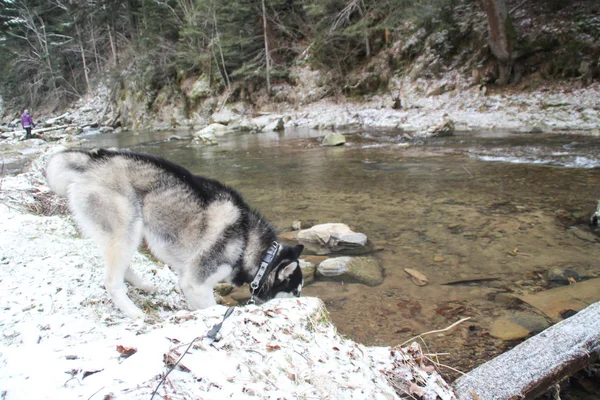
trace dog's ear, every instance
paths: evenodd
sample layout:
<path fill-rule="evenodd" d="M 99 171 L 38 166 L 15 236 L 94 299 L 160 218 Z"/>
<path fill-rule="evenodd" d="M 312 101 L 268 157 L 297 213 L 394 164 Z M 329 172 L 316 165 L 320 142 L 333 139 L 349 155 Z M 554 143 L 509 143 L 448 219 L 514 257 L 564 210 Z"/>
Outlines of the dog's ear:
<path fill-rule="evenodd" d="M 295 256 L 295 259 L 299 259 L 300 256 L 304 248 L 304 246 L 300 244 L 293 247 L 292 250 Z"/>
<path fill-rule="evenodd" d="M 299 268 L 299 264 L 297 262 L 293 262 L 288 264 L 284 267 L 279 270 L 277 274 L 277 277 L 279 281 L 283 281 L 284 280 L 293 274 L 297 267 L 298 268 Z"/>

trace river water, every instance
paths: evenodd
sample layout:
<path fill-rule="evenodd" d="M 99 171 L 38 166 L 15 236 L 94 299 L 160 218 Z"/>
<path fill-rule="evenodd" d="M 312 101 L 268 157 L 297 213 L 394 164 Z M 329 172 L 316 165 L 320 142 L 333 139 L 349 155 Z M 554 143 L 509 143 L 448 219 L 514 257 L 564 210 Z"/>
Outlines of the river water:
<path fill-rule="evenodd" d="M 518 134 L 506 132 L 488 132 L 459 134 L 452 137 L 406 141 L 399 132 L 358 131 L 348 134 L 346 147 L 322 148 L 318 139 L 325 133 L 311 130 L 294 130 L 283 133 L 235 134 L 220 138 L 218 147 L 191 148 L 183 132 L 123 133 L 117 135 L 89 137 L 86 147 L 119 147 L 159 155 L 184 166 L 195 173 L 220 180 L 239 190 L 251 206 L 255 207 L 280 230 L 289 230 L 294 219 L 308 224 L 342 222 L 365 234 L 380 250 L 376 254 L 385 269 L 385 282 L 376 288 L 338 282 L 316 282 L 306 287 L 302 294 L 323 298 L 339 332 L 365 345 L 395 345 L 423 332 L 444 328 L 464 317 L 471 318 L 451 331 L 427 336 L 423 342 L 430 353 L 448 353 L 438 357 L 441 363 L 466 371 L 513 346 L 489 335 L 489 327 L 494 320 L 510 313 L 535 310 L 508 302 L 499 293 L 517 294 L 545 289 L 544 271 L 553 267 L 572 268 L 585 277 L 600 276 L 600 244 L 590 232 L 586 222 L 600 198 L 600 139 L 591 137 L 568 135 Z M 417 287 L 403 269 L 416 269 L 427 276 L 429 284 Z M 183 140 L 166 140 L 173 134 L 184 136 Z M 449 368 L 448 376 L 457 376 Z"/>

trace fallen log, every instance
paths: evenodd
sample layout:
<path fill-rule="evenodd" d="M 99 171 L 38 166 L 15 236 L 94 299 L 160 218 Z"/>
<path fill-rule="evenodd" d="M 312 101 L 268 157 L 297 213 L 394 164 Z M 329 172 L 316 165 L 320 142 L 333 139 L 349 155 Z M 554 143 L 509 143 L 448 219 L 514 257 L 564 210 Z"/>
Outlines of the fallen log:
<path fill-rule="evenodd" d="M 591 305 L 569 318 L 562 321 L 520 344 L 511 350 L 481 365 L 455 381 L 453 386 L 460 400 L 502 400 L 535 398 L 563 379 L 582 369 L 598 358 L 600 354 L 600 301 Z"/>
<path fill-rule="evenodd" d="M 76 127 L 79 125 L 73 124 L 68 124 L 66 125 L 54 126 L 46 128 L 35 128 L 32 130 L 32 134 L 38 134 L 51 131 L 69 128 L 72 127 Z M 17 130 L 15 131 L 2 133 L 2 137 L 8 138 L 23 135 L 25 134 L 25 130 Z"/>

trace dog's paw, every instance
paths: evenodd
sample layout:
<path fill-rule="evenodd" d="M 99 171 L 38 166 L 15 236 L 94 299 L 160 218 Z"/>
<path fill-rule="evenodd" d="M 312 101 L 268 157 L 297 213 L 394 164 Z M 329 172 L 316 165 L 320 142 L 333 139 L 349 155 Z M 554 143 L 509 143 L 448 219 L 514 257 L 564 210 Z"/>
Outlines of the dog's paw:
<path fill-rule="evenodd" d="M 140 309 L 132 304 L 131 305 L 124 307 L 119 307 L 123 312 L 126 315 L 133 320 L 138 321 L 142 321 L 144 320 L 146 316 L 144 312 Z"/>
<path fill-rule="evenodd" d="M 136 309 L 136 310 L 129 313 L 127 313 L 132 319 L 138 322 L 143 321 L 145 318 L 145 314 L 142 310 L 138 309 Z"/>
<path fill-rule="evenodd" d="M 137 286 L 139 289 L 149 294 L 153 294 L 157 292 L 158 290 L 158 288 L 151 283 L 149 282 L 142 282 L 141 284 Z"/>

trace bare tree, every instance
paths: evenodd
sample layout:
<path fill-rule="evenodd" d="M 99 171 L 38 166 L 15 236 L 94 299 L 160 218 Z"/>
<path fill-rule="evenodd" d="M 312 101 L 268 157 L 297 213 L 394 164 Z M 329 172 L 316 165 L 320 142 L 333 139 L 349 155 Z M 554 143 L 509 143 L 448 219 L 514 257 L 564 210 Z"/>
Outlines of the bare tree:
<path fill-rule="evenodd" d="M 266 9 L 265 4 L 265 0 L 261 0 L 262 10 L 263 30 L 265 51 L 266 69 L 267 91 L 268 95 L 270 95 L 271 91 L 270 73 L 271 67 L 271 59 L 269 47 L 268 30 Z"/>

